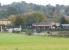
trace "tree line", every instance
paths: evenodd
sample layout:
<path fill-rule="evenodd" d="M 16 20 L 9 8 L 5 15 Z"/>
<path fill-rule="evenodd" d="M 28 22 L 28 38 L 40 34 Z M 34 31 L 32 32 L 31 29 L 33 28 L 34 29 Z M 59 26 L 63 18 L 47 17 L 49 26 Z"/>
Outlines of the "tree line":
<path fill-rule="evenodd" d="M 10 15 L 8 18 L 8 20 L 11 20 L 13 25 L 32 25 L 34 23 L 38 23 L 42 22 L 46 20 L 44 15 L 40 13 L 29 13 L 31 14 L 19 15 Z"/>
<path fill-rule="evenodd" d="M 22 24 L 20 25 L 25 24 L 29 24 L 36 23 L 44 21 L 48 21 L 49 18 L 49 22 L 51 20 L 52 21 L 61 23 L 69 23 L 69 19 L 68 21 L 69 18 L 64 16 L 69 16 L 69 5 L 65 6 L 66 5 L 62 5 L 56 4 L 56 6 L 53 6 L 49 4 L 45 6 L 43 5 L 38 5 L 31 3 L 27 3 L 23 1 L 21 2 L 14 2 L 11 4 L 1 6 L 1 3 L 0 6 L 0 18 L 9 18 L 9 19 L 13 21 L 11 22 L 16 24 L 14 25 L 17 25 Z M 12 20 L 12 19 L 13 19 L 14 20 Z M 66 22 L 64 22 L 64 21 L 65 21 Z"/>

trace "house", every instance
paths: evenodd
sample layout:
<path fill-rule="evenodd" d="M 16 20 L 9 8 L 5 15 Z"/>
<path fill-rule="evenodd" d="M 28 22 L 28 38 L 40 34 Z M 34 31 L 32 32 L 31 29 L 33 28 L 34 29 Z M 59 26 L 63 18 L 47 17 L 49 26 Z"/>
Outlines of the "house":
<path fill-rule="evenodd" d="M 11 21 L 7 19 L 0 19 L 0 25 L 7 25 L 11 24 Z"/>
<path fill-rule="evenodd" d="M 43 31 L 55 29 L 59 26 L 61 25 L 59 23 L 49 22 L 40 22 L 42 23 L 38 23 L 32 24 L 33 31 L 40 31 L 38 32 Z"/>
<path fill-rule="evenodd" d="M 10 20 L 6 19 L 0 19 L 0 30 L 1 32 L 5 31 L 10 32 L 16 31 L 21 32 L 22 29 L 21 26 L 14 27 L 10 25 L 12 25 L 12 22 Z"/>
<path fill-rule="evenodd" d="M 61 24 L 61 28 L 65 29 L 69 29 L 69 24 Z"/>
<path fill-rule="evenodd" d="M 1 32 L 4 31 L 7 26 L 7 25 L 11 25 L 11 21 L 7 19 L 0 19 L 0 30 Z"/>

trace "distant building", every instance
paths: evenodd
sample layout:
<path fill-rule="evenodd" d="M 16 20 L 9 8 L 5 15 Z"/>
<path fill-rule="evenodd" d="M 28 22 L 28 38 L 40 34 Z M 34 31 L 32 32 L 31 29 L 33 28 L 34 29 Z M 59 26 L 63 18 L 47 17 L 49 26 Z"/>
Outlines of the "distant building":
<path fill-rule="evenodd" d="M 69 24 L 61 24 L 62 28 L 65 29 L 69 29 Z"/>
<path fill-rule="evenodd" d="M 0 19 L 0 30 L 1 32 L 4 31 L 7 25 L 11 25 L 11 21 L 7 19 Z"/>
<path fill-rule="evenodd" d="M 11 23 L 11 21 L 7 19 L 0 19 L 0 25 L 10 25 Z"/>
<path fill-rule="evenodd" d="M 61 25 L 59 23 L 49 22 L 41 22 L 43 23 L 38 23 L 32 24 L 32 27 L 34 31 L 41 31 L 48 30 L 55 29 Z"/>

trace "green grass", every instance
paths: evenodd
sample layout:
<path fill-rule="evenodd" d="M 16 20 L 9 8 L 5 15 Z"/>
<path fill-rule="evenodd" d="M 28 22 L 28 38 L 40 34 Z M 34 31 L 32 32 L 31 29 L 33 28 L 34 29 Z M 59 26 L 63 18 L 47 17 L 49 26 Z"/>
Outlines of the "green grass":
<path fill-rule="evenodd" d="M 0 33 L 0 50 L 17 50 L 18 47 L 18 50 L 69 50 L 69 38 L 57 37 L 53 37 L 39 36 L 29 36 L 21 34 L 17 34 L 7 33 Z"/>

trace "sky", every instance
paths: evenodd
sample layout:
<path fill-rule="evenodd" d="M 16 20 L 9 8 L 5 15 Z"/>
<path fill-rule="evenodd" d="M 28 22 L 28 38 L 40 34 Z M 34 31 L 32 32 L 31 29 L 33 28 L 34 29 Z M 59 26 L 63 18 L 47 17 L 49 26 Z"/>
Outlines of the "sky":
<path fill-rule="evenodd" d="M 2 5 L 11 4 L 12 2 L 16 2 L 25 1 L 28 3 L 33 3 L 41 5 L 45 5 L 49 4 L 54 5 L 58 4 L 63 5 L 69 5 L 69 0 L 0 0 L 0 2 Z"/>

